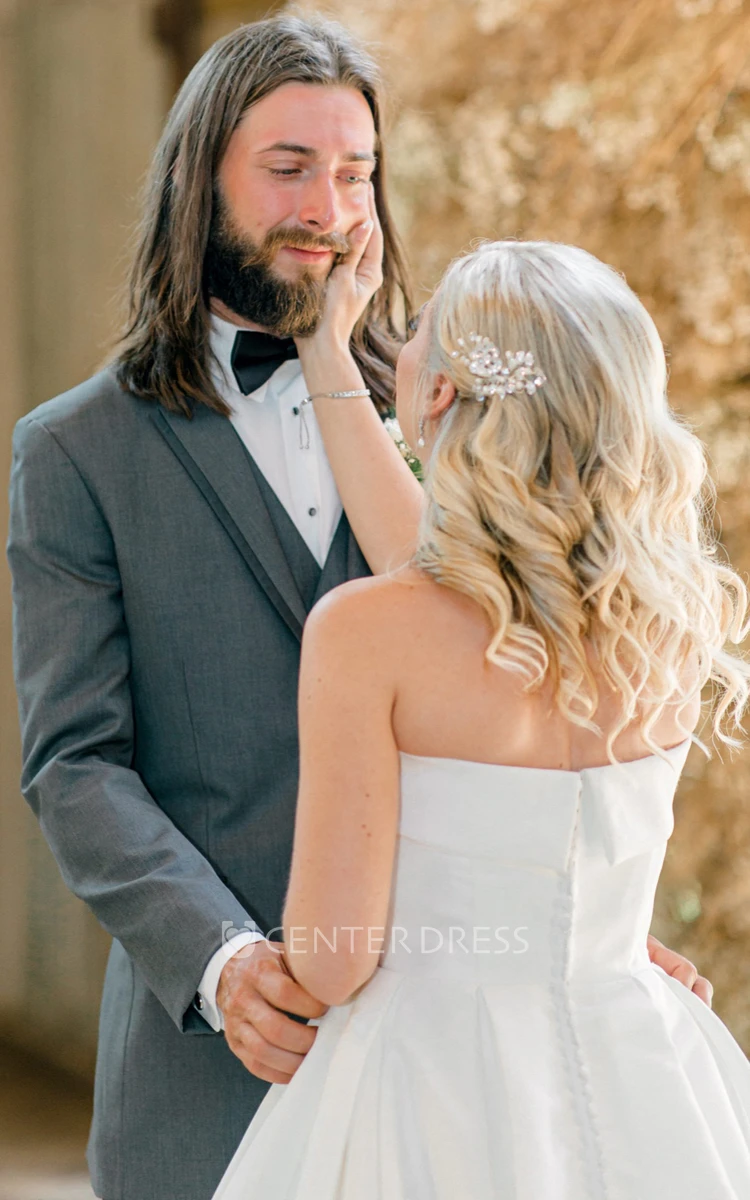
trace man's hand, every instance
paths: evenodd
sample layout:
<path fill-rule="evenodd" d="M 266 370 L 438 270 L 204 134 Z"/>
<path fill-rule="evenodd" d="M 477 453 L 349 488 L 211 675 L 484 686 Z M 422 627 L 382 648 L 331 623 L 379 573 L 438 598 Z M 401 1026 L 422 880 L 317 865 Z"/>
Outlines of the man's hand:
<path fill-rule="evenodd" d="M 649 933 L 647 940 L 647 944 L 650 960 L 661 968 L 669 975 L 676 979 L 693 992 L 711 1008 L 712 1006 L 713 986 L 708 979 L 699 975 L 696 967 L 685 957 L 666 947 Z"/>
<path fill-rule="evenodd" d="M 230 1048 L 251 1073 L 268 1082 L 285 1084 L 289 1082 L 314 1042 L 318 1029 L 292 1020 L 285 1012 L 308 1018 L 318 1018 L 327 1011 L 327 1007 L 309 994 L 292 978 L 286 969 L 280 943 L 259 941 L 243 948 L 227 962 L 222 970 L 217 991 L 217 1003 L 224 1016 L 226 1040 Z"/>

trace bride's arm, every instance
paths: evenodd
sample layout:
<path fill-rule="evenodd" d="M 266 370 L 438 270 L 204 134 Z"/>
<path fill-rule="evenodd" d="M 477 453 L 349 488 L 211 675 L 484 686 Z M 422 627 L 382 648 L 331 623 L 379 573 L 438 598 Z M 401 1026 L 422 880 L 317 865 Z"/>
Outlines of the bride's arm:
<path fill-rule="evenodd" d="M 373 573 L 380 574 L 406 563 L 415 548 L 423 501 L 422 489 L 385 428 L 369 397 L 321 397 L 313 401 L 316 418 L 345 512 L 356 539 Z M 329 277 L 325 313 L 314 335 L 297 339 L 300 361 L 309 394 L 363 390 L 364 381 L 350 350 L 351 331 L 382 282 L 383 237 L 371 190 L 369 201 L 369 220 L 351 232 L 352 252 L 334 269 Z"/>
<path fill-rule="evenodd" d="M 393 669 L 381 603 L 382 581 L 360 580 L 335 589 L 314 608 L 305 626 L 299 691 L 300 779 L 291 872 L 283 918 L 286 963 L 298 983 L 324 1004 L 341 1004 L 370 977 L 377 965 L 385 934 L 397 833 L 400 789 L 399 757 L 390 722 L 394 700 Z"/>
<path fill-rule="evenodd" d="M 327 455 L 349 524 L 373 574 L 381 574 L 404 565 L 415 549 L 423 502 L 422 488 L 389 434 L 369 397 L 325 398 L 314 401 L 315 413 Z M 343 391 L 357 390 L 364 387 L 362 377 L 354 360 L 347 349 L 305 353 L 303 367 L 307 385 L 314 394 L 317 390 Z"/>

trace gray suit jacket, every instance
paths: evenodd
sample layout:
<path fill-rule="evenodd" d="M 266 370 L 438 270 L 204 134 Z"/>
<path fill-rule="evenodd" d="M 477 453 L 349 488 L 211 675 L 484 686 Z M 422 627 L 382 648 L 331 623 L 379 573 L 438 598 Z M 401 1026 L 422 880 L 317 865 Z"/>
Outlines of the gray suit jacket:
<path fill-rule="evenodd" d="M 257 925 L 264 933 L 279 927 L 291 853 L 298 774 L 296 695 L 302 627 L 310 604 L 332 586 L 370 572 L 343 516 L 322 574 L 291 523 L 226 418 L 200 408 L 190 421 L 123 392 L 108 371 L 22 418 L 15 431 L 8 552 L 14 585 L 15 662 L 23 740 L 23 792 L 35 811 L 69 888 L 86 901 L 114 939 L 104 987 L 89 1160 L 96 1192 L 108 1200 L 208 1200 L 268 1086 L 246 1070 L 202 1018 L 192 1002 L 203 970 L 227 932 Z"/>

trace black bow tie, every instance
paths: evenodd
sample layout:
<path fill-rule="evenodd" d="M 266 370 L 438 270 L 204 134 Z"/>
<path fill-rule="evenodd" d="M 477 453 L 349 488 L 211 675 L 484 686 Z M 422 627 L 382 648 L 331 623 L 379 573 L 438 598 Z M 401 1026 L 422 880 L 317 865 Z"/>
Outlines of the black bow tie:
<path fill-rule="evenodd" d="M 263 385 L 283 362 L 298 357 L 297 346 L 292 338 L 280 338 L 256 331 L 242 330 L 236 334 L 230 360 L 232 369 L 239 388 L 246 396 Z"/>

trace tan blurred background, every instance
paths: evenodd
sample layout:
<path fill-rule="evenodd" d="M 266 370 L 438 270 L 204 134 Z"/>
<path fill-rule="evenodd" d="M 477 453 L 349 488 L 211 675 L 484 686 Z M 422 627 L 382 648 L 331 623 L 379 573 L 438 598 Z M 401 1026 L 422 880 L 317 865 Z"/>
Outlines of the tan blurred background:
<path fill-rule="evenodd" d="M 743 573 L 750 563 L 750 8 L 740 0 L 423 0 L 336 0 L 324 8 L 370 42 L 386 68 L 391 90 L 390 179 L 395 209 L 419 285 L 429 290 L 450 258 L 477 237 L 546 237 L 580 243 L 625 273 L 656 319 L 671 356 L 673 401 L 709 446 L 725 545 Z M 0 357 L 4 395 L 0 411 L 0 468 L 7 479 L 11 426 L 28 409 L 91 374 L 112 342 L 138 191 L 174 89 L 201 51 L 224 32 L 282 5 L 219 0 L 0 0 Z M 70 897 L 18 791 L 19 747 L 11 668 L 9 582 L 4 559 L 0 565 L 0 1200 L 68 1200 L 89 1195 L 81 1174 L 106 938 L 80 903 Z M 692 958 L 716 985 L 715 1007 L 745 1048 L 750 1051 L 750 753 L 708 763 L 694 750 L 676 802 L 676 825 L 659 891 L 654 933 Z"/>

